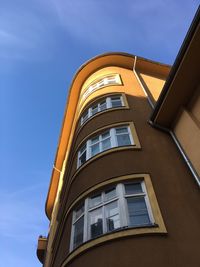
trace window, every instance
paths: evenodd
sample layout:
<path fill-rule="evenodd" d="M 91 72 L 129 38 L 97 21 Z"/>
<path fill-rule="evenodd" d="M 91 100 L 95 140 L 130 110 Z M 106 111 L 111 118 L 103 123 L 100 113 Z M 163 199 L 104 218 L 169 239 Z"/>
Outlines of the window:
<path fill-rule="evenodd" d="M 96 192 L 95 194 L 91 195 L 74 210 L 73 217 L 71 243 L 71 250 L 73 250 L 84 242 L 88 240 L 96 238 L 106 233 L 116 231 L 121 228 L 148 227 L 152 226 L 154 222 L 144 181 L 136 181 L 134 182 L 120 183 L 111 186 L 102 191 Z"/>
<path fill-rule="evenodd" d="M 77 167 L 79 167 L 92 157 L 102 152 L 111 148 L 123 146 L 135 145 L 129 126 L 125 125 L 125 126 L 116 127 L 114 128 L 108 129 L 101 133 L 89 139 L 83 144 L 78 153 L 78 162 Z"/>
<path fill-rule="evenodd" d="M 115 85 L 120 85 L 122 84 L 121 79 L 119 74 L 115 74 L 111 75 L 104 77 L 93 83 L 87 88 L 83 95 L 83 99 L 86 99 L 90 94 L 99 89 L 106 86 Z"/>
<path fill-rule="evenodd" d="M 120 95 L 116 95 L 114 96 L 110 96 L 100 100 L 101 101 L 97 102 L 89 107 L 83 114 L 81 118 L 81 125 L 85 123 L 89 118 L 93 116 L 97 113 L 101 112 L 107 109 L 116 108 L 124 106 L 124 104 L 123 97 Z"/>

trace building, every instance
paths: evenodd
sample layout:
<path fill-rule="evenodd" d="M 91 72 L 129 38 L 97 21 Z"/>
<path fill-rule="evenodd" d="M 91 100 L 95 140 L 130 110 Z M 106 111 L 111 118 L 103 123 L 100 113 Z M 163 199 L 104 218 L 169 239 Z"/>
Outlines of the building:
<path fill-rule="evenodd" d="M 89 61 L 78 70 L 72 82 L 69 95 L 46 203 L 46 213 L 50 221 L 48 238 L 39 236 L 37 254 L 44 267 L 82 267 L 91 266 L 102 267 L 156 266 L 168 267 L 186 266 L 194 267 L 199 266 L 199 248 L 200 232 L 199 228 L 200 212 L 199 201 L 200 169 L 200 80 L 199 69 L 200 55 L 199 51 L 200 43 L 200 13 L 198 10 L 173 67 L 124 53 L 112 53 L 101 55 Z"/>

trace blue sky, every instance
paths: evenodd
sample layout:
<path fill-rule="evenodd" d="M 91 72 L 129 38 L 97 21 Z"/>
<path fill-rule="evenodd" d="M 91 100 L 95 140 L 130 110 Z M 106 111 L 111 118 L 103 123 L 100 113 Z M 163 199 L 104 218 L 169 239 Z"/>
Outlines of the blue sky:
<path fill-rule="evenodd" d="M 0 229 L 0 255 L 2 267 L 34 267 L 41 266 L 36 257 L 37 238 L 39 234 L 48 235 L 48 221 L 44 212 L 44 207 L 57 145 L 68 89 L 73 76 L 78 67 L 91 57 L 105 52 L 114 51 L 122 51 L 165 63 L 172 64 L 175 58 L 200 1 L 190 0 L 154 0 L 150 1 L 134 0 L 103 0 L 99 1 L 95 0 L 0 0 L 0 142 L 0 165 L 1 169 L 0 184 L 0 208 L 1 212 Z"/>

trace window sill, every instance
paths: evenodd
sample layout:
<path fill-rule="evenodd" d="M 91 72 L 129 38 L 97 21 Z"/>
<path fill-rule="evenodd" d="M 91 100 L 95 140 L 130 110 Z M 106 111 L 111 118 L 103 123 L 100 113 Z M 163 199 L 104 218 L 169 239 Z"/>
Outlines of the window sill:
<path fill-rule="evenodd" d="M 155 223 L 147 225 L 134 227 L 125 227 L 114 230 L 116 231 L 109 232 L 105 234 L 95 238 L 87 241 L 76 248 L 70 253 L 61 266 L 62 267 L 66 265 L 68 263 L 73 259 L 83 253 L 87 250 L 103 243 L 117 239 L 131 236 L 148 235 L 156 234 L 165 235 L 167 234 L 166 228 Z"/>
<path fill-rule="evenodd" d="M 82 124 L 81 124 L 79 129 L 83 128 L 85 125 L 93 119 L 102 114 L 109 112 L 120 110 L 125 110 L 130 108 L 126 106 L 120 106 L 118 107 L 105 109 L 105 110 L 98 112 L 89 118 Z"/>
<path fill-rule="evenodd" d="M 119 147 L 115 147 L 102 152 L 94 156 L 89 159 L 77 169 L 72 178 L 71 181 L 72 182 L 80 171 L 81 171 L 91 163 L 96 160 L 108 154 L 115 152 L 126 150 L 140 150 L 141 148 L 140 144 L 134 144 L 136 145 L 123 146 Z"/>

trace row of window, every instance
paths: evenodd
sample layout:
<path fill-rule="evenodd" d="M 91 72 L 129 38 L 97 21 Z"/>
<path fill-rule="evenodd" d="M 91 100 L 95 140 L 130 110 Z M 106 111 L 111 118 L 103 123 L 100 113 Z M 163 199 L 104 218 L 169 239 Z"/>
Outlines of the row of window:
<path fill-rule="evenodd" d="M 97 102 L 89 107 L 83 114 L 81 118 L 81 125 L 86 121 L 97 113 L 98 113 L 107 109 L 120 107 L 124 106 L 123 100 L 122 96 L 118 95 L 113 95 L 115 96 L 110 96 L 100 100 L 101 101 Z"/>
<path fill-rule="evenodd" d="M 130 126 L 124 125 L 123 126 L 111 128 L 106 130 L 100 134 L 97 135 L 89 139 L 83 144 L 78 153 L 78 159 L 77 168 L 84 164 L 84 163 L 92 157 L 98 154 L 111 148 L 117 147 L 124 146 L 134 145 L 135 144 L 131 133 Z"/>
<path fill-rule="evenodd" d="M 82 99 L 86 99 L 90 94 L 99 89 L 106 86 L 113 85 L 118 85 L 116 84 L 120 85 L 121 83 L 121 79 L 119 74 L 115 74 L 111 75 L 105 76 L 101 78 L 97 81 L 91 84 L 85 92 L 82 97 L 84 98 Z"/>
<path fill-rule="evenodd" d="M 84 242 L 110 232 L 118 230 L 121 228 L 130 227 L 144 227 L 153 225 L 154 221 L 149 201 L 146 190 L 144 181 L 135 181 L 137 182 L 121 183 L 111 186 L 102 191 L 94 194 L 87 198 L 74 210 L 73 215 L 70 250 L 73 250 Z"/>

